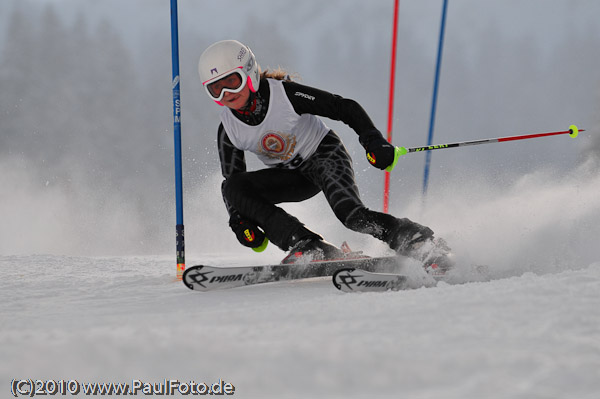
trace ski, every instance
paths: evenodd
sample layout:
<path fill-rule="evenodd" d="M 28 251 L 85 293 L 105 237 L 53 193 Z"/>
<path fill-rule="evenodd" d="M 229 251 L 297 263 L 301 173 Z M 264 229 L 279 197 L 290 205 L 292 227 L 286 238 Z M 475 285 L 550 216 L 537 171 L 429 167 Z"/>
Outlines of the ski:
<path fill-rule="evenodd" d="M 408 288 L 408 280 L 406 276 L 398 274 L 372 272 L 356 268 L 344 268 L 338 270 L 333 274 L 332 281 L 334 286 L 338 289 L 344 292 L 371 292 L 394 291 L 403 290 Z"/>
<path fill-rule="evenodd" d="M 189 289 L 197 291 L 208 291 L 234 288 L 252 285 L 282 281 L 296 280 L 317 277 L 331 276 L 337 271 L 341 269 L 355 268 L 373 272 L 392 272 L 400 269 L 405 258 L 401 256 L 385 256 L 383 257 L 372 257 L 346 258 L 333 260 L 315 261 L 304 263 L 266 265 L 262 266 L 242 266 L 226 267 L 203 265 L 191 266 L 184 271 L 182 281 Z"/>

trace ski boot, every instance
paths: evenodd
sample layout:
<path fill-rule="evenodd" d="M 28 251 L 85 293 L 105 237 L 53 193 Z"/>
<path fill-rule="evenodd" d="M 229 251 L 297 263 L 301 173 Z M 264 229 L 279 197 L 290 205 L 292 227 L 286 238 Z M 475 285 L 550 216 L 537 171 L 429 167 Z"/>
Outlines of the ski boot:
<path fill-rule="evenodd" d="M 308 263 L 318 261 L 341 259 L 345 257 L 345 255 L 343 251 L 332 244 L 326 241 L 325 242 L 321 236 L 315 234 L 315 235 L 304 238 L 298 241 L 291 249 L 289 253 L 281 262 L 283 264 Z"/>
<path fill-rule="evenodd" d="M 433 238 L 433 231 L 427 227 L 411 221 L 406 218 L 401 219 L 396 219 L 394 227 L 384 236 L 383 240 L 388 243 L 389 246 L 399 254 L 405 256 L 413 257 L 412 254 L 416 250 L 421 247 L 422 244 Z"/>
<path fill-rule="evenodd" d="M 426 272 L 437 281 L 442 280 L 446 277 L 446 275 L 455 265 L 451 250 L 446 241 L 441 238 L 435 238 L 424 243 L 416 255 L 416 258 L 422 261 Z"/>
<path fill-rule="evenodd" d="M 429 228 L 404 218 L 405 219 L 398 219 L 398 225 L 389 235 L 387 241 L 391 248 L 393 249 L 400 255 L 412 258 L 422 262 L 426 272 L 437 280 L 442 279 L 445 275 L 454 265 L 452 258 L 451 251 L 445 240 L 433 237 L 433 231 Z"/>

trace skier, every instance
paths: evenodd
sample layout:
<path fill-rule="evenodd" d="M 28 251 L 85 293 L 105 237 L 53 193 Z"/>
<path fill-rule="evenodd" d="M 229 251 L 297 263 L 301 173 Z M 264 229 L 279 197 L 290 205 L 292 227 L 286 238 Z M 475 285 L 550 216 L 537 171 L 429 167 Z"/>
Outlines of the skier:
<path fill-rule="evenodd" d="M 293 263 L 299 259 L 331 259 L 343 256 L 340 250 L 275 204 L 304 201 L 322 191 L 336 217 L 348 228 L 354 231 L 369 234 L 383 241 L 399 254 L 420 259 L 418 248 L 427 242 L 432 242 L 434 233 L 431 229 L 405 218 L 400 218 L 368 209 L 360 199 L 350 156 L 340 139 L 318 116 L 341 121 L 350 126 L 358 135 L 359 142 L 365 149 L 368 161 L 375 167 L 383 170 L 395 163 L 395 147 L 385 140 L 363 108 L 356 101 L 294 82 L 282 69 L 262 72 L 250 48 L 234 39 L 215 42 L 202 53 L 198 67 L 200 78 L 208 96 L 223 107 L 217 140 L 222 173 L 225 179 L 222 185 L 222 194 L 230 217 L 229 224 L 241 244 L 260 252 L 265 248 L 269 240 L 284 251 L 290 251 L 282 263 Z M 269 168 L 247 172 L 244 151 L 253 152 Z"/>

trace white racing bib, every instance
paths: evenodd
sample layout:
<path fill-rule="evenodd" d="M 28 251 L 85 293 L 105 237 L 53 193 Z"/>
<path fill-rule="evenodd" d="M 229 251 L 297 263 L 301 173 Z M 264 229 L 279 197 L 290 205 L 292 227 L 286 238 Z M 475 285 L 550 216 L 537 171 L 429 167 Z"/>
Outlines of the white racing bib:
<path fill-rule="evenodd" d="M 294 168 L 298 166 L 313 154 L 324 137 L 330 130 L 321 119 L 311 114 L 298 115 L 295 111 L 286 94 L 281 81 L 272 79 L 267 79 L 270 89 L 270 96 L 267 113 L 264 120 L 257 126 L 248 125 L 236 118 L 228 107 L 222 111 L 221 120 L 228 136 L 234 146 L 238 149 L 254 153 L 265 165 L 274 166 L 281 164 L 289 168 Z"/>

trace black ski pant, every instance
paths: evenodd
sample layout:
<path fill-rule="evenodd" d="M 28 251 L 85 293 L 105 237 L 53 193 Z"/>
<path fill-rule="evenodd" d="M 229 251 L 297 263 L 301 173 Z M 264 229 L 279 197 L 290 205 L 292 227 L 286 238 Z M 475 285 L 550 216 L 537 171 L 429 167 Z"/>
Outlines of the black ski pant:
<path fill-rule="evenodd" d="M 365 207 L 360 198 L 354 175 L 351 158 L 342 142 L 334 132 L 330 131 L 320 144 L 316 152 L 296 169 L 270 168 L 256 171 L 236 173 L 223 182 L 222 190 L 225 201 L 244 218 L 253 222 L 263 229 L 268 239 L 283 250 L 289 250 L 305 229 L 300 221 L 275 204 L 289 202 L 300 202 L 308 199 L 322 191 L 335 215 L 346 227 L 354 231 L 369 234 L 390 244 L 393 239 L 392 235 L 397 232 L 399 220 L 393 216 L 371 210 Z"/>

